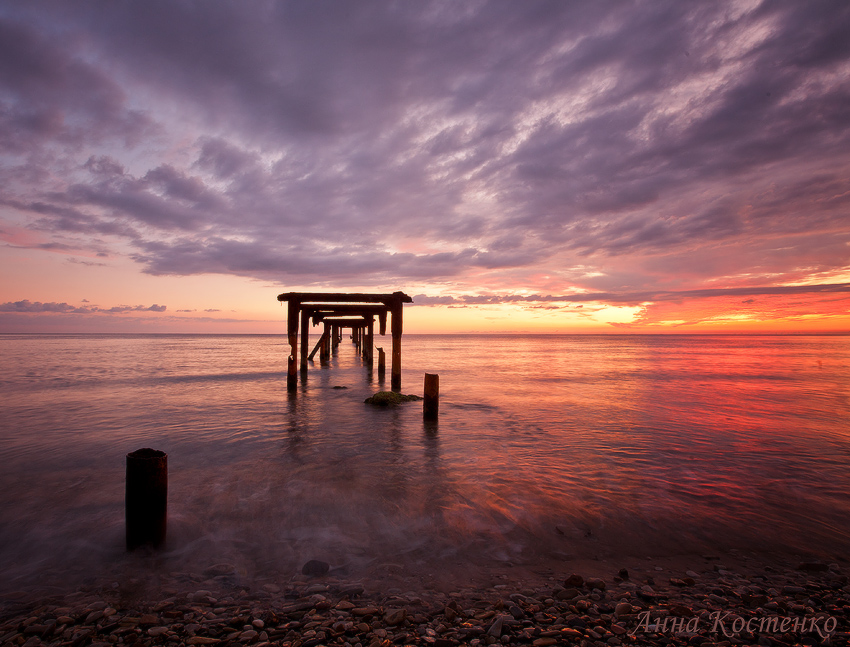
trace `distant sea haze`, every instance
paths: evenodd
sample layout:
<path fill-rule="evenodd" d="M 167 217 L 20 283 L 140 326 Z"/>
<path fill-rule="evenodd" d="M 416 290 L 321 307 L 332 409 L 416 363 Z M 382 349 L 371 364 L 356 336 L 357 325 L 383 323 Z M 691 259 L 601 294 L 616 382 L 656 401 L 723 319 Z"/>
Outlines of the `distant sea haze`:
<path fill-rule="evenodd" d="M 850 336 L 656 336 L 404 335 L 402 392 L 421 394 L 424 372 L 440 374 L 440 411 L 437 423 L 423 422 L 421 402 L 381 410 L 362 403 L 367 396 L 390 387 L 365 367 L 345 339 L 327 367 L 312 363 L 296 394 L 286 393 L 286 341 L 283 336 L 77 335 L 1 335 L 0 340 L 0 568 L 4 590 L 20 590 L 36 579 L 64 587 L 136 568 L 123 546 L 124 459 L 128 452 L 147 446 L 169 453 L 169 535 L 161 556 L 173 567 L 192 573 L 226 561 L 247 579 L 269 572 L 292 573 L 309 559 L 321 559 L 354 575 L 381 561 L 412 569 L 471 560 L 482 566 L 534 565 L 536 560 L 722 551 L 783 552 L 832 562 L 850 543 Z"/>

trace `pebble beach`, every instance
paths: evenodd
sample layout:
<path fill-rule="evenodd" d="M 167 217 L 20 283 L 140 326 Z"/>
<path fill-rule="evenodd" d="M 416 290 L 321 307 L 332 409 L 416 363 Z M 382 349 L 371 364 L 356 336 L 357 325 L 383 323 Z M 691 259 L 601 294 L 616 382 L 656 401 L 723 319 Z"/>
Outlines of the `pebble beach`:
<path fill-rule="evenodd" d="M 506 569 L 481 573 L 474 584 L 449 577 L 411 580 L 399 572 L 382 580 L 372 576 L 356 582 L 327 570 L 327 564 L 313 559 L 289 579 L 241 584 L 229 564 L 214 564 L 199 575 L 174 573 L 84 586 L 68 594 L 43 595 L 37 599 L 21 592 L 2 597 L 1 647 L 106 647 L 110 645 L 171 646 L 235 644 L 256 647 L 282 647 L 426 645 L 448 647 L 459 645 L 578 645 L 582 647 L 616 647 L 620 645 L 697 645 L 703 647 L 726 647 L 732 645 L 847 645 L 850 614 L 850 569 L 846 563 L 796 562 L 777 557 L 771 564 L 738 554 L 668 559 L 623 559 L 625 566 L 612 559 L 574 563 L 519 573 Z"/>

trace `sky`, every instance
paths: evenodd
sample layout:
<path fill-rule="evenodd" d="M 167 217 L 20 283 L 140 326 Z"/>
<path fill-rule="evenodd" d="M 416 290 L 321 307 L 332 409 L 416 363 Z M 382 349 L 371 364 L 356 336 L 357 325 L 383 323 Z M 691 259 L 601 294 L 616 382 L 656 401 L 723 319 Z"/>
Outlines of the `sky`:
<path fill-rule="evenodd" d="M 226 2 L 221 1 L 69 2 L 6 0 L 0 8 L 0 332 L 136 332 L 283 333 L 287 314 L 275 296 L 288 291 L 406 292 L 415 302 L 405 308 L 405 332 L 546 332 L 641 333 L 850 331 L 850 4 L 839 0 L 747 2 L 352 1 Z"/>

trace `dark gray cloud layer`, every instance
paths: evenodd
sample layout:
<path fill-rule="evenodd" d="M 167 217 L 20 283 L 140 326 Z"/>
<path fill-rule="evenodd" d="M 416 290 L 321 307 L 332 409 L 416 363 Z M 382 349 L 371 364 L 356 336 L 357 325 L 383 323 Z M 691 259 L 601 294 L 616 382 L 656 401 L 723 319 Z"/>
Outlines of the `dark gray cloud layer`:
<path fill-rule="evenodd" d="M 0 8 L 0 200 L 51 243 L 98 250 L 125 249 L 151 274 L 227 273 L 302 285 L 399 285 L 406 281 L 532 289 L 542 273 L 557 291 L 576 287 L 600 293 L 673 290 L 721 279 L 746 285 L 796 280 L 805 275 L 830 275 L 848 267 L 850 167 L 850 4 L 838 2 L 472 2 L 168 2 L 9 3 Z"/>

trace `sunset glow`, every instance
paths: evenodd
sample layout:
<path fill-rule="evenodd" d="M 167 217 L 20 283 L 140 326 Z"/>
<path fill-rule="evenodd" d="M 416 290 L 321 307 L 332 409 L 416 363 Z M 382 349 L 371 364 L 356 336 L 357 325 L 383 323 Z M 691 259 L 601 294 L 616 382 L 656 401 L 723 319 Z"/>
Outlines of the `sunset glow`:
<path fill-rule="evenodd" d="M 848 4 L 747 2 L 689 3 L 332 3 L 298 2 L 6 3 L 0 8 L 0 273 L 0 332 L 116 332 L 283 333 L 286 313 L 274 297 L 288 291 L 406 292 L 415 302 L 405 308 L 405 332 L 678 333 L 850 332 L 850 12 Z"/>

